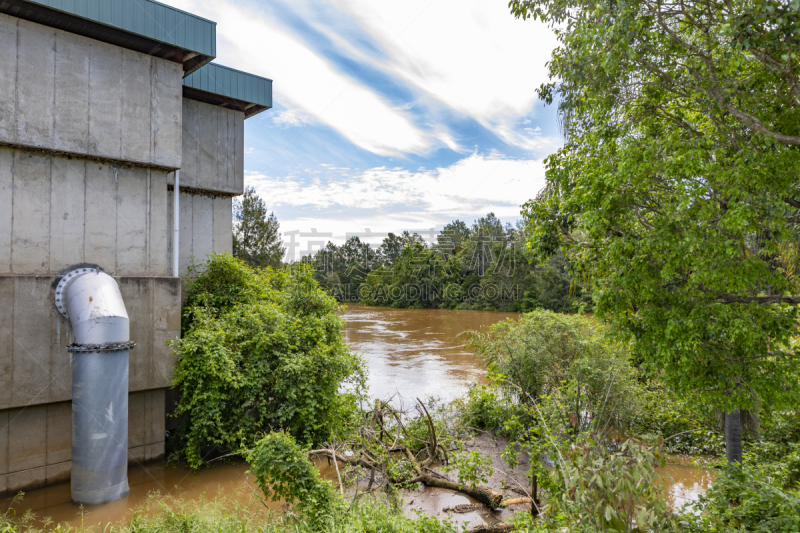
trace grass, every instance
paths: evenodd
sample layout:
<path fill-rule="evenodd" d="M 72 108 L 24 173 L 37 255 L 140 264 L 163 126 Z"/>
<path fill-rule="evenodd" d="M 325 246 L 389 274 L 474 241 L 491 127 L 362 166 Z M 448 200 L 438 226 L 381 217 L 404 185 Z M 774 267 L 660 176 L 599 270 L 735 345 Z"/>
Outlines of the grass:
<path fill-rule="evenodd" d="M 183 500 L 153 492 L 148 498 L 142 508 L 136 511 L 128 524 L 120 526 L 72 526 L 44 523 L 30 512 L 16 519 L 10 511 L 0 516 L 0 533 L 173 533 L 177 532 L 186 533 L 316 533 L 300 517 L 269 510 L 260 505 L 253 495 L 249 500 L 240 497 L 216 498 L 212 500 Z M 386 499 L 366 499 L 328 518 L 325 533 L 456 533 L 457 529 L 451 523 L 421 514 L 413 518 L 408 518 L 399 513 Z"/>

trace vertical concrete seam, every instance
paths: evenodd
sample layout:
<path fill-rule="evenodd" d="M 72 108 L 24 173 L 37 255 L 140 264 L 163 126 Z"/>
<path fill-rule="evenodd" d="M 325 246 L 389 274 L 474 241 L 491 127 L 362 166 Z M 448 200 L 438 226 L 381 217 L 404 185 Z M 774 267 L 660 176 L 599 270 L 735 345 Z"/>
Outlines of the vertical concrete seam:
<path fill-rule="evenodd" d="M 12 150 L 11 159 L 11 166 L 10 170 L 11 174 L 11 228 L 9 262 L 9 273 L 15 273 L 14 268 L 14 228 L 15 230 L 14 221 L 14 207 L 16 195 L 16 164 L 17 150 Z M 12 329 L 12 339 L 14 338 Z M 13 319 L 12 321 L 12 327 L 13 329 Z"/>
<path fill-rule="evenodd" d="M 19 19 L 16 20 L 16 43 L 15 82 L 14 107 L 13 130 L 13 140 L 16 141 L 18 137 L 18 130 L 19 126 L 18 123 L 19 93 L 19 58 L 20 40 Z"/>
<path fill-rule="evenodd" d="M 87 188 L 89 176 L 88 165 L 88 161 L 84 160 L 83 164 L 84 166 L 84 203 L 83 226 L 84 231 L 83 238 L 83 249 L 82 256 L 84 260 L 87 258 L 87 217 L 88 215 L 87 210 L 88 206 L 87 197 Z"/>
<path fill-rule="evenodd" d="M 125 64 L 127 55 L 124 49 L 121 52 L 121 60 L 119 63 L 120 69 L 117 94 L 119 104 L 118 107 L 118 124 L 120 125 L 119 134 L 119 152 L 118 156 L 120 160 L 124 160 L 123 139 L 123 131 L 124 127 L 123 120 L 123 109 L 124 105 L 123 88 L 123 78 L 125 75 Z"/>
<path fill-rule="evenodd" d="M 150 329 L 151 333 L 150 338 L 146 340 L 148 347 L 147 353 L 149 353 L 151 360 L 146 362 L 148 369 L 148 387 L 151 387 L 156 381 L 156 360 L 155 340 L 157 328 L 154 327 Z M 150 297 L 150 321 L 154 326 L 157 322 L 156 317 L 157 309 L 156 311 L 155 280 L 152 278 L 148 278 L 148 289 Z"/>
<path fill-rule="evenodd" d="M 149 159 L 151 163 L 155 163 L 154 138 L 153 125 L 155 120 L 154 111 L 154 96 L 153 91 L 154 87 L 155 67 L 155 61 L 151 57 L 150 64 L 150 96 L 149 100 L 150 116 L 149 139 L 150 137 L 149 146 L 149 150 L 150 154 Z"/>
<path fill-rule="evenodd" d="M 92 113 L 91 78 L 92 78 L 92 60 L 93 54 L 91 49 L 93 45 L 90 42 L 89 47 L 87 74 L 87 128 L 86 151 L 89 155 L 92 151 L 91 133 Z M 84 174 L 86 182 L 87 172 Z M 85 199 L 84 195 L 84 206 L 86 206 Z M 84 249 L 84 258 L 85 256 L 85 247 Z"/>
<path fill-rule="evenodd" d="M 49 163 L 48 176 L 49 189 L 48 200 L 48 238 L 46 258 L 46 265 L 47 269 L 46 272 L 50 272 L 51 252 L 53 237 L 53 204 L 52 200 L 53 190 L 53 157 L 49 155 L 48 159 Z"/>
<path fill-rule="evenodd" d="M 152 171 L 149 167 L 147 170 L 146 189 L 146 215 L 145 240 L 146 262 L 145 271 L 149 276 L 152 272 L 151 263 L 151 256 L 152 254 L 151 249 L 152 241 L 151 243 L 152 209 L 151 193 L 152 181 Z"/>
<path fill-rule="evenodd" d="M 53 90 L 52 113 L 51 111 L 52 119 L 52 137 L 49 141 L 51 146 L 55 146 L 56 140 L 57 115 L 58 111 L 56 99 L 58 87 L 57 86 L 57 67 L 58 55 L 57 50 L 58 36 L 58 32 L 54 30 L 53 34 Z M 49 250 L 48 252 L 48 265 L 49 263 Z M 52 163 L 51 165 L 51 171 L 52 169 Z"/>
<path fill-rule="evenodd" d="M 87 223 L 86 214 L 86 194 L 88 175 L 88 163 L 85 159 L 83 162 L 84 171 L 83 169 L 83 177 L 84 201 L 84 213 L 82 218 L 83 230 L 83 249 L 81 255 L 81 259 L 85 261 L 86 257 L 86 227 Z M 87 147 L 89 141 L 87 137 Z"/>
<path fill-rule="evenodd" d="M 113 275 L 118 277 L 118 272 L 117 259 L 119 251 L 119 243 L 118 232 L 120 219 L 119 208 L 119 200 L 120 196 L 119 187 L 119 171 L 118 167 L 110 166 L 114 173 L 115 188 L 114 191 L 113 202 L 115 210 L 115 221 L 114 228 L 115 232 L 114 241 L 115 245 L 114 256 L 114 266 Z"/>

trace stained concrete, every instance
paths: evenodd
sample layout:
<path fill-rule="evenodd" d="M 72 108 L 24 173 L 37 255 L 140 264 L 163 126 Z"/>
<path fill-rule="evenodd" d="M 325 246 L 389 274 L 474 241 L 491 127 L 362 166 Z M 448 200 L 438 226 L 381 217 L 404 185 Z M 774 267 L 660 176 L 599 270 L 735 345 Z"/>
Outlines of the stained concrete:
<path fill-rule="evenodd" d="M 193 194 L 180 192 L 180 226 L 179 270 L 182 275 L 186 273 L 189 266 L 202 262 L 210 252 L 227 253 L 232 254 L 232 197 L 212 197 L 202 194 Z M 171 254 L 173 242 L 173 217 L 170 209 L 168 220 L 168 248 Z M 168 191 L 168 197 L 170 205 L 173 201 L 173 191 Z"/>
<path fill-rule="evenodd" d="M 71 402 L 67 401 L 23 408 L 0 410 L 0 495 L 68 480 L 70 475 L 72 409 Z M 165 408 L 165 389 L 156 389 L 130 393 L 129 398 L 128 447 L 129 463 L 140 463 L 162 458 L 164 454 Z M 15 470 L 10 472 L 9 465 L 14 465 Z"/>
<path fill-rule="evenodd" d="M 163 276 L 170 275 L 167 228 L 168 199 L 165 170 L 117 165 L 65 156 L 57 156 L 0 146 L 0 274 L 55 274 L 74 263 L 85 262 L 100 264 L 111 276 Z"/>
<path fill-rule="evenodd" d="M 0 14 L 0 95 L 0 143 L 57 151 L 175 169 L 181 167 L 182 68 L 179 64 L 6 15 Z"/>
<path fill-rule="evenodd" d="M 0 275 L 0 294 L 4 305 L 0 306 L 0 329 L 5 339 L 13 339 L 6 348 L 0 348 L 0 363 L 2 386 L 0 390 L 0 409 L 6 409 L 69 400 L 72 396 L 70 357 L 66 347 L 70 341 L 66 323 L 54 309 L 51 290 L 56 277 L 40 276 Z M 170 387 L 174 357 L 172 350 L 164 344 L 180 335 L 180 279 L 168 277 L 117 277 L 117 281 L 126 306 L 131 326 L 131 339 L 138 344 L 130 353 L 129 391 L 136 391 Z"/>
<path fill-rule="evenodd" d="M 180 181 L 181 187 L 227 193 L 231 195 L 243 194 L 243 157 L 244 113 L 185 98 L 183 102 L 182 164 Z M 173 175 L 168 178 L 168 184 L 173 185 Z"/>
<path fill-rule="evenodd" d="M 149 461 L 164 455 L 165 388 L 170 386 L 175 356 L 166 344 L 180 335 L 181 279 L 170 277 L 173 245 L 180 246 L 180 263 L 183 273 L 193 257 L 201 259 L 211 251 L 232 253 L 232 196 L 243 193 L 243 113 L 182 98 L 181 65 L 5 15 L 0 15 L 0 242 L 0 458 L 0 494 L 68 480 L 71 466 L 71 370 L 68 327 L 52 305 L 52 288 L 65 269 L 80 263 L 98 264 L 117 280 L 130 318 L 131 338 L 138 345 L 130 352 L 129 397 L 129 461 Z M 173 244 L 171 170 L 182 167 L 181 242 Z"/>

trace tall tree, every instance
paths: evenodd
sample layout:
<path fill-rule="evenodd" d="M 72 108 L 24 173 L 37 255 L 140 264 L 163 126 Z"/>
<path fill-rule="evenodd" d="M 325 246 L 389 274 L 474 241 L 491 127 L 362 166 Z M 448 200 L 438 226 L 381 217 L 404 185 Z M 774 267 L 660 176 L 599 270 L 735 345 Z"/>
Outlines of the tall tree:
<path fill-rule="evenodd" d="M 451 255 L 457 255 L 461 250 L 465 241 L 470 237 L 471 231 L 464 222 L 460 220 L 455 220 L 445 225 L 442 231 L 437 237 L 437 243 L 446 258 Z"/>
<path fill-rule="evenodd" d="M 279 229 L 279 223 L 273 212 L 267 215 L 267 209 L 264 200 L 257 195 L 254 187 L 246 187 L 242 198 L 234 200 L 233 255 L 245 261 L 252 266 L 277 268 L 281 266 L 285 250 Z"/>
<path fill-rule="evenodd" d="M 566 140 L 564 148 L 547 159 L 547 187 L 523 209 L 529 228 L 528 252 L 542 259 L 562 249 L 572 265 L 594 281 L 595 312 L 632 338 L 646 365 L 677 390 L 701 390 L 713 406 L 726 413 L 726 440 L 729 465 L 742 462 L 740 412 L 766 403 L 787 405 L 798 401 L 798 354 L 791 341 L 796 332 L 800 289 L 791 274 L 798 266 L 786 251 L 796 247 L 797 234 L 791 225 L 798 223 L 800 150 L 800 1 L 758 0 L 735 2 L 728 0 L 512 0 L 509 5 L 516 16 L 538 18 L 550 25 L 560 42 L 549 65 L 551 76 L 560 82 L 542 85 L 539 96 L 551 103 L 558 99 Z"/>

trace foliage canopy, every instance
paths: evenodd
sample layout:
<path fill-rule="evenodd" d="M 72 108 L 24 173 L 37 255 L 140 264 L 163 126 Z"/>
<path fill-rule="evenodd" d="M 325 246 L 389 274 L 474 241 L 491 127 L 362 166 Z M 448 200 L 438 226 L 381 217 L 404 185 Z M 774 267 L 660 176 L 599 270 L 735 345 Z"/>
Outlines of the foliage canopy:
<path fill-rule="evenodd" d="M 576 269 L 592 280 L 596 313 L 632 339 L 647 368 L 658 373 L 675 391 L 698 391 L 719 411 L 755 410 L 761 405 L 790 405 L 798 399 L 798 356 L 792 337 L 796 331 L 800 298 L 796 275 L 798 180 L 800 133 L 800 3 L 777 1 L 734 2 L 711 0 L 668 2 L 644 0 L 512 0 L 509 5 L 516 16 L 540 18 L 553 28 L 560 42 L 549 65 L 551 76 L 562 81 L 541 86 L 540 96 L 550 102 L 558 99 L 566 137 L 566 146 L 547 159 L 547 186 L 538 197 L 523 206 L 529 236 L 527 251 L 542 260 L 561 250 Z"/>
<path fill-rule="evenodd" d="M 284 429 L 303 442 L 322 442 L 355 408 L 356 396 L 364 382 L 363 360 L 348 349 L 342 338 L 343 321 L 337 314 L 338 304 L 315 284 L 308 270 L 276 271 L 269 269 L 255 270 L 232 256 L 214 254 L 201 266 L 189 288 L 183 316 L 183 337 L 172 344 L 176 354 L 174 385 L 181 395 L 175 414 L 183 418 L 183 451 L 193 468 L 203 464 L 207 451 L 230 452 L 251 446 L 259 435 L 271 430 Z"/>
<path fill-rule="evenodd" d="M 234 210 L 233 255 L 243 260 L 252 266 L 257 267 L 269 266 L 275 268 L 280 268 L 285 251 L 279 230 L 280 226 L 274 213 L 267 214 L 267 209 L 264 200 L 258 196 L 254 187 L 246 187 L 243 196 L 234 200 Z"/>

